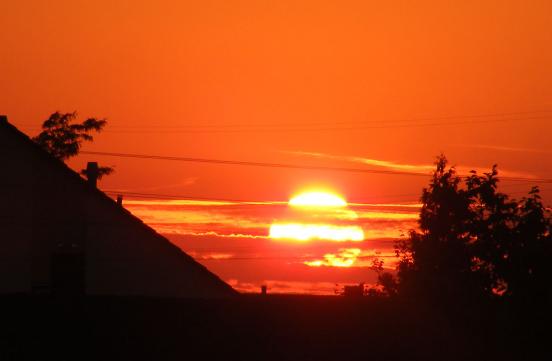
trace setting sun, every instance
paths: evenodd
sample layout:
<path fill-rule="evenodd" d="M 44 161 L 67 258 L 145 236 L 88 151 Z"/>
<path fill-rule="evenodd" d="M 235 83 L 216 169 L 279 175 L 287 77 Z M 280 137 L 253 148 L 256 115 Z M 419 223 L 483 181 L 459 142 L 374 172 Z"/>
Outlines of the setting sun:
<path fill-rule="evenodd" d="M 307 207 L 343 207 L 347 206 L 347 202 L 344 199 L 337 195 L 329 192 L 321 191 L 312 191 L 310 192 L 305 192 L 293 197 L 288 203 L 290 206 Z"/>
<path fill-rule="evenodd" d="M 271 239 L 296 241 L 303 242 L 314 240 L 322 240 L 338 242 L 353 241 L 358 242 L 364 240 L 364 231 L 358 225 L 344 224 L 340 223 L 343 219 L 343 208 L 347 207 L 347 202 L 340 196 L 334 193 L 326 191 L 310 191 L 301 193 L 291 198 L 287 205 L 300 211 L 293 213 L 293 220 L 287 220 L 283 222 L 275 222 L 270 226 L 269 235 Z M 349 213 L 347 218 L 352 219 L 356 219 L 356 214 L 353 210 L 344 209 Z"/>

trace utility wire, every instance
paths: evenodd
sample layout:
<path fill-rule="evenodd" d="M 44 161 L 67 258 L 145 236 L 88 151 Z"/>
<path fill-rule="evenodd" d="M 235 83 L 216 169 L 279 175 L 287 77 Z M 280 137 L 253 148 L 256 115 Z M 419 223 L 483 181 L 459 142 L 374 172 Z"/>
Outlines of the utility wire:
<path fill-rule="evenodd" d="M 257 201 L 238 199 L 216 198 L 198 197 L 186 195 L 181 195 L 152 193 L 130 192 L 122 190 L 103 190 L 104 193 L 116 196 L 117 195 L 128 195 L 126 196 L 142 199 L 153 199 L 176 200 L 183 200 L 212 202 L 229 203 L 233 203 L 241 205 L 286 205 L 288 201 Z M 370 198 L 375 200 L 408 197 L 417 197 L 421 194 L 400 194 L 376 196 Z M 362 206 L 364 205 L 369 206 L 373 204 L 366 201 L 361 202 L 357 201 L 352 201 L 347 203 L 351 206 Z"/>
<path fill-rule="evenodd" d="M 552 113 L 552 110 L 542 110 L 540 111 L 512 112 L 508 113 L 499 113 L 481 114 L 467 115 L 447 116 L 420 118 L 385 119 L 374 120 L 352 121 L 348 122 L 344 121 L 322 122 L 301 122 L 301 125 L 306 126 L 335 125 L 361 125 L 378 123 L 382 124 L 395 123 L 405 123 L 410 122 L 414 123 L 422 121 L 428 121 L 449 120 L 481 118 L 498 117 L 508 117 L 526 115 L 548 113 Z M 219 127 L 223 128 L 230 127 L 249 127 L 292 126 L 297 126 L 297 122 L 288 123 L 278 122 L 277 124 L 257 123 L 244 123 L 222 124 L 185 124 L 163 125 L 164 128 L 208 128 Z M 114 125 L 114 127 L 119 127 L 128 128 L 132 127 L 147 128 L 157 128 L 160 126 L 154 125 L 139 125 L 135 126 L 123 125 Z"/>
<path fill-rule="evenodd" d="M 202 132 L 211 132 L 207 129 L 200 128 L 216 128 L 211 131 L 229 131 L 223 128 L 280 128 L 292 125 L 291 129 L 306 130 L 314 130 L 309 126 L 331 126 L 331 128 L 323 128 L 320 130 L 334 130 L 336 125 L 348 125 L 364 127 L 368 124 L 380 124 L 377 126 L 367 128 L 387 128 L 411 126 L 427 126 L 448 125 L 465 124 L 485 122 L 493 122 L 512 121 L 536 119 L 548 119 L 550 116 L 545 116 L 525 118 L 503 118 L 525 115 L 532 115 L 552 113 L 552 110 L 538 110 L 534 111 L 512 112 L 479 114 L 448 116 L 413 118 L 370 120 L 346 122 L 341 121 L 327 122 L 301 122 L 300 126 L 296 122 L 292 123 L 277 122 L 277 124 L 255 123 L 213 124 L 185 124 L 163 125 L 111 125 L 110 128 L 145 129 L 149 132 L 153 129 L 157 130 L 162 128 L 169 129 L 171 133 L 176 129 L 185 129 L 194 130 Z M 482 121 L 446 122 L 423 124 L 416 124 L 419 122 L 429 121 L 471 119 L 488 118 L 490 117 L 495 118 L 499 117 L 499 119 L 487 119 Z M 36 126 L 33 124 L 20 124 L 24 126 Z M 413 123 L 411 124 L 390 124 L 388 123 Z M 341 129 L 358 129 L 356 128 L 338 128 Z"/>
<path fill-rule="evenodd" d="M 211 202 L 228 203 L 235 205 L 243 206 L 286 205 L 288 201 L 258 201 L 238 199 L 219 198 L 209 197 L 198 197 L 187 195 L 167 194 L 151 193 L 135 192 L 120 190 L 103 190 L 104 193 L 114 196 L 121 195 L 125 195 L 131 198 L 142 199 L 171 200 L 183 200 L 196 201 Z M 386 194 L 379 196 L 368 197 L 374 201 L 379 200 L 403 198 L 419 198 L 422 193 L 410 193 L 408 194 Z M 371 203 L 367 200 L 361 201 L 348 201 L 348 205 L 353 207 L 364 206 L 377 206 L 377 203 Z M 508 195 L 516 195 L 521 194 L 528 195 L 529 190 L 522 191 L 520 190 L 506 193 Z M 397 204 L 396 207 L 400 208 L 402 204 Z M 498 191 L 502 193 L 500 189 Z M 549 190 L 548 188 L 544 190 Z"/>
<path fill-rule="evenodd" d="M 139 154 L 108 152 L 89 151 L 80 151 L 81 154 L 119 157 L 128 158 L 146 159 L 188 162 L 240 166 L 248 166 L 272 168 L 305 170 L 324 171 L 331 171 L 357 173 L 412 176 L 423 177 L 430 177 L 431 173 L 423 173 L 402 171 L 382 170 L 358 168 L 319 166 L 298 165 L 294 164 L 278 163 L 258 162 L 201 158 L 153 155 L 147 154 Z M 523 182 L 546 183 L 552 183 L 552 179 L 546 178 L 512 177 L 503 177 L 498 178 L 502 180 Z"/>
<path fill-rule="evenodd" d="M 185 130 L 176 129 L 168 130 L 161 130 L 157 128 L 146 130 L 108 130 L 107 133 L 120 133 L 129 134 L 134 133 L 141 134 L 139 133 L 151 134 L 155 133 L 168 134 L 190 134 L 213 133 L 241 133 L 286 132 L 315 132 L 338 131 L 358 130 L 379 129 L 417 128 L 422 127 L 436 127 L 445 126 L 468 125 L 473 125 L 491 123 L 517 121 L 540 120 L 550 119 L 550 116 L 546 117 L 537 117 L 509 119 L 496 119 L 469 121 L 441 122 L 408 124 L 380 125 L 367 125 L 341 126 L 337 125 L 325 127 L 306 127 L 302 124 L 295 127 L 282 127 L 277 125 L 266 127 L 255 127 L 235 129 L 202 129 L 192 128 Z"/>
<path fill-rule="evenodd" d="M 164 156 L 143 154 L 117 153 L 113 152 L 82 151 L 79 153 L 83 154 L 120 157 L 129 158 L 148 159 L 174 161 L 229 165 L 248 166 L 275 168 L 297 169 L 308 170 L 332 171 L 351 172 L 364 173 L 385 174 L 404 175 L 428 177 L 431 174 L 401 171 L 379 170 L 370 169 L 338 167 L 316 166 L 298 165 L 279 163 L 255 162 L 245 161 L 199 158 L 168 156 Z"/>
<path fill-rule="evenodd" d="M 257 201 L 238 199 L 216 198 L 202 197 L 198 197 L 186 195 L 170 195 L 166 194 L 150 193 L 133 192 L 129 192 L 122 190 L 103 190 L 104 193 L 114 195 L 126 195 L 130 197 L 149 199 L 183 200 L 196 201 L 212 202 L 227 203 L 234 203 L 244 205 L 270 205 L 287 204 L 287 201 Z"/>

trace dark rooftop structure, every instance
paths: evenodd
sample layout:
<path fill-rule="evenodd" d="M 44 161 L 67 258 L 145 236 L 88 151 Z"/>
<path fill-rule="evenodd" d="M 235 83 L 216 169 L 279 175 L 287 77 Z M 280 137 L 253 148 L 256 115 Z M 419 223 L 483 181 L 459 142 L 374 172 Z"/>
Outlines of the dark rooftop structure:
<path fill-rule="evenodd" d="M 34 143 L 30 138 L 10 124 L 5 116 L 0 116 L 0 162 L 2 170 L 0 180 L 0 293 L 63 293 L 97 295 L 132 295 L 166 297 L 217 298 L 235 295 L 236 291 L 196 261 L 95 187 L 95 182 L 88 182 L 62 162 L 53 157 Z"/>

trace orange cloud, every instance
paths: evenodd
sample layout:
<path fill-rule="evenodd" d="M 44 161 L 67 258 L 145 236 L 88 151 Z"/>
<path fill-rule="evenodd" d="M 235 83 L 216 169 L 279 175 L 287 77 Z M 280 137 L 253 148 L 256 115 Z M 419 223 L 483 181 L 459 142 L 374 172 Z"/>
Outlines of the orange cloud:
<path fill-rule="evenodd" d="M 325 254 L 323 259 L 319 260 L 309 261 L 305 261 L 304 264 L 313 267 L 327 266 L 330 267 L 350 267 L 354 265 L 356 261 L 358 256 L 361 254 L 362 250 L 358 248 L 349 248 L 347 249 L 340 249 L 340 254 L 333 254 L 331 253 Z"/>
<path fill-rule="evenodd" d="M 223 260 L 232 259 L 233 256 L 234 258 L 234 254 L 228 253 L 219 253 L 213 252 L 201 253 L 201 254 L 195 251 L 188 251 L 187 253 L 195 259 L 198 260 Z"/>
<path fill-rule="evenodd" d="M 390 259 L 386 262 L 384 262 L 385 268 L 394 268 L 395 260 L 394 261 L 395 254 L 389 251 L 385 253 L 374 250 L 365 250 L 358 248 L 340 248 L 337 253 L 328 253 L 324 255 L 322 259 L 317 259 L 310 261 L 305 261 L 304 264 L 311 267 L 369 267 L 371 266 L 374 259 L 381 258 Z"/>
<path fill-rule="evenodd" d="M 300 241 L 309 241 L 315 239 L 337 241 L 335 242 L 353 241 L 358 242 L 364 240 L 364 231 L 358 226 L 343 226 L 327 224 L 313 224 L 291 223 L 286 223 L 282 224 L 273 224 L 270 226 L 269 237 L 273 239 L 286 239 Z"/>
<path fill-rule="evenodd" d="M 348 156 L 334 155 L 325 153 L 296 151 L 292 151 L 287 153 L 289 153 L 311 157 L 328 159 L 332 160 L 357 163 L 374 166 L 396 171 L 404 171 L 422 174 L 430 174 L 435 168 L 435 164 L 412 164 L 400 163 L 391 161 L 368 158 L 356 156 Z M 461 166 L 457 166 L 456 169 L 460 174 L 468 174 L 472 169 L 479 173 L 488 172 L 491 167 Z M 524 177 L 535 178 L 535 175 L 529 173 L 500 169 L 500 174 L 504 176 L 513 177 Z"/>
<path fill-rule="evenodd" d="M 313 239 L 327 239 L 335 241 L 355 241 L 396 238 L 416 226 L 419 204 L 368 204 L 354 203 L 345 208 L 341 207 L 334 207 L 330 210 L 301 212 L 287 207 L 287 202 L 255 202 L 255 204 L 247 204 L 232 202 L 217 202 L 197 200 L 136 200 L 130 199 L 123 202 L 126 208 L 160 233 L 182 235 L 214 236 L 224 238 L 238 238 L 281 239 L 290 238 L 292 230 L 303 241 Z"/>
<path fill-rule="evenodd" d="M 340 161 L 359 163 L 381 167 L 393 170 L 408 171 L 424 174 L 428 174 L 436 167 L 432 164 L 406 164 L 389 161 L 366 158 L 355 156 L 344 156 L 315 152 L 291 151 L 292 154 L 302 155 L 311 157 L 328 159 Z"/>

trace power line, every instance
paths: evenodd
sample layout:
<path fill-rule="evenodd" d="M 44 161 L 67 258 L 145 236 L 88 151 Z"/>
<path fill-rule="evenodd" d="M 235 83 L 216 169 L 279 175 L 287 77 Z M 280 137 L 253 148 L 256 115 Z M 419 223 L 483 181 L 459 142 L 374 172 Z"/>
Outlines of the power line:
<path fill-rule="evenodd" d="M 536 111 L 515 112 L 503 113 L 473 114 L 469 115 L 444 116 L 436 117 L 414 118 L 390 119 L 369 120 L 345 122 L 302 122 L 302 125 L 310 126 L 311 125 L 334 125 L 338 124 L 359 125 L 374 123 L 395 123 L 414 122 L 427 121 L 446 120 L 463 119 L 478 118 L 501 117 L 548 113 L 552 113 L 552 110 L 538 110 Z M 191 125 L 187 124 L 165 125 L 166 128 L 193 127 L 202 127 L 206 128 L 215 127 L 247 127 L 268 126 L 297 125 L 297 122 L 289 123 L 278 122 L 277 124 L 242 123 L 226 124 L 197 124 Z M 147 126 L 141 125 L 137 127 L 157 127 L 155 126 Z M 131 127 L 126 125 L 120 127 Z"/>
<path fill-rule="evenodd" d="M 470 121 L 442 122 L 427 123 L 405 124 L 383 125 L 363 125 L 361 124 L 353 126 L 339 126 L 339 123 L 333 123 L 337 126 L 319 127 L 306 127 L 302 124 L 295 127 L 282 127 L 279 125 L 273 125 L 266 127 L 261 126 L 237 129 L 202 129 L 190 128 L 186 130 L 179 130 L 178 128 L 170 130 L 161 130 L 157 128 L 146 130 L 108 130 L 107 133 L 122 133 L 127 134 L 136 133 L 138 134 L 143 133 L 148 134 L 152 133 L 177 134 L 223 133 L 235 133 L 278 132 L 314 132 L 337 131 L 380 129 L 414 128 L 427 127 L 454 126 L 459 125 L 468 125 L 515 121 L 541 120 L 550 119 L 550 117 L 531 117 L 529 118 L 501 119 L 494 119 Z"/>
<path fill-rule="evenodd" d="M 80 151 L 81 154 L 121 157 L 126 158 L 148 159 L 159 160 L 187 162 L 224 165 L 245 166 L 302 170 L 327 171 L 331 171 L 357 173 L 382 174 L 387 175 L 402 175 L 407 176 L 430 177 L 431 173 L 423 173 L 402 171 L 382 170 L 357 168 L 318 166 L 301 165 L 281 163 L 256 162 L 233 160 L 226 160 L 206 158 L 199 158 L 155 155 L 145 154 L 120 153 L 112 152 L 86 151 Z M 500 177 L 501 180 L 525 182 L 544 183 L 552 183 L 552 179 L 544 178 L 514 177 Z"/>
<path fill-rule="evenodd" d="M 79 152 L 83 154 L 120 157 L 127 158 L 149 159 L 173 161 L 202 163 L 227 165 L 248 166 L 275 168 L 297 169 L 308 170 L 331 171 L 367 173 L 382 174 L 405 175 L 429 177 L 429 174 L 401 171 L 380 170 L 356 168 L 317 166 L 298 165 L 279 163 L 255 162 L 248 161 L 228 160 L 200 158 L 152 155 L 142 154 L 121 153 L 109 152 L 85 151 Z"/>
<path fill-rule="evenodd" d="M 260 206 L 267 205 L 284 205 L 288 203 L 287 201 L 266 201 L 220 198 L 216 197 L 200 197 L 178 194 L 167 194 L 151 193 L 135 192 L 120 190 L 103 190 L 104 193 L 114 196 L 119 195 L 125 195 L 131 198 L 144 199 L 169 200 L 183 200 L 208 202 L 230 203 L 234 205 Z M 422 193 L 410 193 L 406 194 L 387 194 L 370 197 L 367 199 L 378 200 L 405 198 L 419 198 Z M 348 201 L 349 206 L 365 206 L 378 205 L 365 200 L 361 201 Z M 522 194 L 527 195 L 530 190 L 520 191 L 508 192 L 507 195 L 514 195 Z M 398 204 L 395 206 L 399 207 L 402 205 Z"/>
<path fill-rule="evenodd" d="M 373 129 L 389 129 L 410 128 L 433 127 L 465 125 L 473 125 L 491 123 L 517 121 L 540 120 L 547 120 L 551 117 L 545 117 L 516 118 L 502 119 L 491 119 L 475 121 L 440 122 L 428 123 L 420 123 L 385 125 L 363 125 L 359 122 L 358 125 L 348 126 L 339 126 L 340 123 L 327 124 L 336 126 L 322 127 L 305 127 L 305 124 L 301 124 L 294 127 L 282 127 L 280 124 L 274 125 L 259 126 L 234 129 L 227 128 L 223 125 L 213 125 L 211 129 L 204 129 L 210 126 L 190 126 L 186 129 L 181 127 L 172 129 L 166 127 L 162 128 L 157 126 L 149 129 L 135 130 L 138 128 L 131 128 L 128 130 L 104 130 L 103 132 L 110 133 L 133 134 L 191 134 L 240 133 L 248 133 L 281 132 L 287 133 L 296 132 L 315 132 L 338 131 L 366 130 Z M 41 130 L 39 126 L 31 128 Z"/>
<path fill-rule="evenodd" d="M 464 124 L 486 122 L 492 122 L 511 121 L 537 119 L 548 119 L 550 116 L 533 117 L 527 118 L 502 118 L 506 117 L 535 114 L 552 113 L 552 110 L 536 110 L 534 111 L 510 112 L 462 115 L 431 117 L 392 119 L 369 120 L 348 122 L 301 122 L 300 126 L 321 126 L 350 125 L 364 126 L 367 124 L 381 123 L 377 126 L 367 128 L 383 128 L 413 126 L 425 126 L 448 125 Z M 172 128 L 171 133 L 176 129 L 181 129 L 186 128 L 191 129 L 204 128 L 237 128 L 242 127 L 265 128 L 280 128 L 283 126 L 295 126 L 291 129 L 297 128 L 297 123 L 287 123 L 279 122 L 275 124 L 251 123 L 217 124 L 185 124 L 165 125 L 161 126 L 157 125 L 110 125 L 114 128 L 125 128 L 130 129 L 145 128 L 153 128 L 157 129 L 164 128 Z M 416 123 L 426 121 L 449 120 L 488 118 L 490 117 L 503 117 L 500 119 L 489 119 L 481 121 L 471 122 L 446 122 L 423 124 Z M 390 125 L 384 123 L 407 123 L 409 122 L 413 124 L 400 124 Z M 322 130 L 333 130 L 337 128 L 322 128 Z M 25 126 L 33 125 L 35 124 L 21 124 Z M 302 130 L 313 130 L 313 128 L 307 128 Z M 355 128 L 342 128 L 345 129 L 357 129 Z M 213 131 L 225 131 L 220 129 Z M 204 129 L 200 132 L 208 131 Z"/>
<path fill-rule="evenodd" d="M 229 203 L 233 203 L 247 205 L 266 205 L 271 204 L 275 205 L 280 204 L 287 204 L 287 201 L 257 201 L 238 199 L 219 198 L 209 197 L 200 197 L 185 195 L 164 194 L 152 193 L 130 192 L 125 191 L 121 190 L 102 190 L 104 193 L 114 195 L 126 195 L 130 197 L 149 199 L 181 200 L 195 201 L 210 202 Z"/>
<path fill-rule="evenodd" d="M 206 197 L 198 197 L 186 195 L 165 194 L 153 193 L 129 192 L 122 190 L 103 190 L 103 192 L 114 196 L 119 195 L 125 195 L 131 197 L 142 199 L 152 199 L 175 200 L 201 201 L 208 202 L 233 203 L 241 205 L 283 205 L 289 203 L 286 201 L 260 201 L 237 199 Z M 369 198 L 374 200 L 387 199 L 410 197 L 417 197 L 421 194 L 415 194 L 411 193 L 409 194 L 391 194 L 371 197 Z M 368 201 L 349 201 L 349 205 L 354 206 L 371 205 Z"/>

